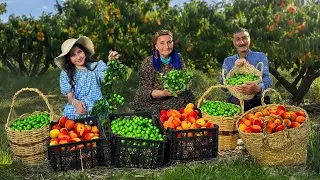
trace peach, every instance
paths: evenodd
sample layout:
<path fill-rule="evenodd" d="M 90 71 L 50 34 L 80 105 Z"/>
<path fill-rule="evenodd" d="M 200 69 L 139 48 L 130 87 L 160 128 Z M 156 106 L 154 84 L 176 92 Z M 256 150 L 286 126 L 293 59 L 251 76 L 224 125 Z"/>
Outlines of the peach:
<path fill-rule="evenodd" d="M 240 124 L 239 126 L 239 130 L 243 132 L 245 132 L 245 131 L 247 128 L 248 127 L 244 124 Z"/>
<path fill-rule="evenodd" d="M 247 120 L 243 123 L 247 126 L 251 126 L 252 125 L 252 121 L 248 120 Z"/>
<path fill-rule="evenodd" d="M 184 114 L 185 112 L 188 116 L 189 114 L 189 113 L 193 112 L 193 109 L 191 108 L 185 108 L 184 110 Z"/>
<path fill-rule="evenodd" d="M 275 129 L 276 132 L 283 131 L 285 127 L 283 126 L 285 125 L 278 125 Z"/>
<path fill-rule="evenodd" d="M 258 133 L 262 132 L 262 128 L 258 125 L 252 125 L 252 127 L 251 128 L 253 133 Z"/>
<path fill-rule="evenodd" d="M 71 142 L 80 142 L 82 140 L 79 138 L 73 138 L 72 137 Z"/>
<path fill-rule="evenodd" d="M 74 133 L 69 133 L 70 138 L 72 139 L 73 138 L 77 138 L 79 136 L 77 134 L 73 132 Z"/>
<path fill-rule="evenodd" d="M 187 118 L 187 122 L 188 121 L 191 123 L 195 123 L 196 121 L 196 119 L 194 117 L 190 116 Z"/>
<path fill-rule="evenodd" d="M 252 129 L 250 125 L 249 127 L 246 128 L 245 133 L 252 133 Z"/>
<path fill-rule="evenodd" d="M 300 127 L 300 123 L 298 122 L 292 122 L 291 125 L 292 128 L 296 128 Z"/>
<path fill-rule="evenodd" d="M 266 127 L 266 129 L 265 130 L 267 134 L 271 134 L 273 131 L 274 130 L 270 127 Z"/>
<path fill-rule="evenodd" d="M 282 118 L 283 116 L 285 113 L 285 112 L 286 111 L 281 110 L 277 111 L 277 115 L 281 116 Z"/>
<path fill-rule="evenodd" d="M 191 126 L 191 122 L 187 121 L 182 121 L 181 123 L 181 127 L 184 129 L 189 129 Z"/>
<path fill-rule="evenodd" d="M 97 126 L 92 126 L 91 131 L 91 132 L 95 133 L 99 133 L 99 130 Z"/>
<path fill-rule="evenodd" d="M 259 112 L 256 112 L 254 116 L 257 118 L 264 116 L 263 115 L 263 113 L 258 111 Z"/>
<path fill-rule="evenodd" d="M 163 124 L 167 119 L 168 121 L 168 117 L 167 114 L 164 114 L 160 116 L 160 122 Z"/>
<path fill-rule="evenodd" d="M 304 122 L 306 119 L 304 116 L 297 116 L 296 119 L 296 121 L 300 123 L 300 124 Z"/>
<path fill-rule="evenodd" d="M 277 124 L 276 124 L 272 122 L 268 122 L 267 125 L 267 129 L 268 127 L 272 129 L 272 130 L 276 128 Z"/>
<path fill-rule="evenodd" d="M 170 129 L 175 129 L 175 126 L 172 122 L 172 120 L 167 120 L 169 121 L 165 121 L 163 125 L 165 129 L 172 128 Z"/>
<path fill-rule="evenodd" d="M 253 125 L 257 125 L 261 127 L 263 126 L 263 121 L 261 119 L 257 118 L 256 117 L 253 121 Z"/>
<path fill-rule="evenodd" d="M 72 138 L 68 135 L 66 135 L 62 134 L 61 136 L 61 132 L 58 137 L 58 138 L 60 141 L 63 140 L 70 141 L 71 139 Z"/>
<path fill-rule="evenodd" d="M 181 126 L 177 126 L 176 129 L 177 130 L 183 130 Z"/>
<path fill-rule="evenodd" d="M 301 116 L 306 117 L 305 113 L 303 112 L 305 111 L 296 111 L 295 114 L 296 112 L 297 116 Z"/>
<path fill-rule="evenodd" d="M 205 126 L 206 122 L 203 118 L 199 118 L 201 119 L 197 119 L 196 122 L 198 124 L 203 127 Z"/>
<path fill-rule="evenodd" d="M 174 117 L 172 121 L 172 122 L 176 127 L 181 125 L 181 122 L 179 118 L 175 117 Z"/>
<path fill-rule="evenodd" d="M 54 130 L 52 129 L 56 129 L 60 130 L 62 128 L 58 125 L 60 124 L 57 124 L 53 125 L 51 129 Z"/>
<path fill-rule="evenodd" d="M 53 140 L 55 141 L 50 141 L 50 145 L 49 143 L 50 146 L 57 145 L 59 144 L 58 140 Z"/>
<path fill-rule="evenodd" d="M 287 126 L 285 127 L 290 127 L 291 125 L 291 121 L 288 119 L 284 119 L 283 121 L 283 125 Z"/>
<path fill-rule="evenodd" d="M 179 119 L 183 120 L 187 119 L 188 115 L 186 113 L 182 113 L 181 116 L 181 118 Z"/>
<path fill-rule="evenodd" d="M 182 107 L 179 109 L 180 114 L 183 114 L 184 113 L 184 109 L 186 108 Z"/>
<path fill-rule="evenodd" d="M 288 112 L 284 112 L 282 116 L 280 116 L 284 119 L 290 119 L 291 118 L 291 114 Z"/>
<path fill-rule="evenodd" d="M 196 123 L 192 123 L 190 127 L 192 129 L 196 129 L 201 127 L 198 123 L 194 122 Z"/>
<path fill-rule="evenodd" d="M 268 109 L 264 109 L 261 111 L 264 116 L 269 116 L 270 115 L 270 111 L 269 113 Z"/>
<path fill-rule="evenodd" d="M 75 123 L 73 120 L 68 120 L 65 122 L 65 126 L 64 124 L 65 128 L 67 128 L 69 130 L 70 130 L 74 127 Z"/>
<path fill-rule="evenodd" d="M 51 138 L 57 138 L 60 133 L 61 132 L 57 129 L 54 129 L 49 132 Z"/>
<path fill-rule="evenodd" d="M 60 127 L 64 127 L 65 126 L 65 122 L 69 119 L 65 116 L 63 116 L 59 119 L 59 123 L 58 123 Z"/>
<path fill-rule="evenodd" d="M 94 133 L 95 138 L 96 137 L 100 137 L 99 133 Z"/>
<path fill-rule="evenodd" d="M 295 121 L 297 116 L 297 114 L 295 112 L 291 111 L 289 111 L 290 115 L 290 117 L 291 121 Z"/>
<path fill-rule="evenodd" d="M 255 118 L 255 115 L 252 113 L 248 113 L 250 114 L 247 114 L 245 118 L 249 120 L 251 120 Z"/>
<path fill-rule="evenodd" d="M 205 123 L 205 127 L 208 128 L 213 128 L 214 126 L 214 124 L 212 122 L 208 121 Z"/>
<path fill-rule="evenodd" d="M 194 111 L 193 111 L 189 113 L 188 116 L 191 116 L 194 117 L 196 120 L 198 116 L 198 113 Z"/>
<path fill-rule="evenodd" d="M 274 122 L 275 124 L 280 125 L 282 124 L 281 120 L 279 119 L 275 119 Z"/>
<path fill-rule="evenodd" d="M 165 110 L 161 110 L 160 112 L 160 116 L 164 114 L 167 114 L 167 111 Z"/>
<path fill-rule="evenodd" d="M 186 106 L 186 108 L 189 108 L 194 109 L 195 107 L 196 106 L 192 103 L 188 103 Z"/>
<path fill-rule="evenodd" d="M 278 106 L 276 112 L 277 110 L 277 115 L 280 111 L 284 111 L 285 113 L 286 109 L 285 106 L 281 105 Z"/>
<path fill-rule="evenodd" d="M 67 129 L 65 128 L 61 128 L 60 131 L 60 133 L 64 135 L 68 135 L 69 134 Z"/>
<path fill-rule="evenodd" d="M 67 140 L 61 139 L 63 140 L 59 140 L 59 144 L 67 144 L 69 142 Z"/>
<path fill-rule="evenodd" d="M 94 136 L 94 134 L 92 133 L 86 133 L 84 137 L 85 140 L 91 140 Z"/>

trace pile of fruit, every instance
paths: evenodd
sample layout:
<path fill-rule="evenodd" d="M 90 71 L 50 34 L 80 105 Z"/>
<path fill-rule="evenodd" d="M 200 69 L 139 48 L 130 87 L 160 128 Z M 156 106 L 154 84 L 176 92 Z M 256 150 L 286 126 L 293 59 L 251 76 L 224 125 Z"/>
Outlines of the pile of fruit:
<path fill-rule="evenodd" d="M 226 79 L 226 84 L 229 85 L 240 85 L 244 84 L 248 82 L 251 82 L 259 80 L 259 76 L 252 74 L 237 74 L 233 75 L 233 76 Z"/>
<path fill-rule="evenodd" d="M 139 116 L 135 116 L 131 118 L 133 119 L 126 119 L 120 118 L 114 119 L 111 123 L 111 130 L 113 134 L 117 134 L 124 137 L 137 138 L 152 140 L 156 140 L 163 141 L 164 137 L 165 136 L 160 133 L 160 131 L 157 127 L 153 125 L 152 120 L 152 119 L 145 117 Z M 146 144 L 141 144 L 144 145 Z"/>
<path fill-rule="evenodd" d="M 41 113 L 33 115 L 28 116 L 28 117 L 18 119 L 9 127 L 14 131 L 19 131 L 37 129 L 47 126 L 50 124 L 50 114 L 46 112 L 42 113 Z"/>
<path fill-rule="evenodd" d="M 88 124 L 84 124 L 80 122 L 74 122 L 74 121 L 67 118 L 67 117 L 64 116 L 60 118 L 59 122 L 53 125 L 49 133 L 50 135 L 50 146 L 61 144 L 65 144 L 73 142 L 78 142 L 87 140 L 98 139 L 99 137 L 99 130 L 97 126 L 92 126 Z M 75 147 L 73 147 L 69 150 L 81 149 L 85 148 L 84 147 L 84 144 L 80 144 Z M 94 143 L 92 143 L 92 146 L 94 147 L 97 145 Z M 91 143 L 88 143 L 87 146 L 91 145 Z"/>
<path fill-rule="evenodd" d="M 161 77 L 162 78 L 163 86 L 164 88 L 169 90 L 169 91 L 173 96 L 177 97 L 178 93 L 185 91 L 188 89 L 188 85 L 191 79 L 192 79 L 192 75 L 186 72 L 178 70 L 171 70 L 168 74 Z"/>
<path fill-rule="evenodd" d="M 242 118 L 238 122 L 238 126 L 240 131 L 247 133 L 259 133 L 264 132 L 262 133 L 270 134 L 276 132 L 282 131 L 285 129 L 296 128 L 300 126 L 306 119 L 306 114 L 302 111 L 287 111 L 286 107 L 282 105 L 280 105 L 276 107 L 268 107 L 254 113 L 249 113 L 247 114 Z"/>
<path fill-rule="evenodd" d="M 241 108 L 239 106 L 229 103 L 218 101 L 206 101 L 200 108 L 202 112 L 206 113 L 212 116 L 218 116 L 231 117 L 241 112 Z"/>
<path fill-rule="evenodd" d="M 202 128 L 213 128 L 214 124 L 211 122 L 204 119 L 200 117 L 200 112 L 196 109 L 194 104 L 193 103 L 189 103 L 184 107 L 180 107 L 179 111 L 175 109 L 163 110 L 160 111 L 160 121 L 165 129 L 181 130 L 193 129 Z"/>

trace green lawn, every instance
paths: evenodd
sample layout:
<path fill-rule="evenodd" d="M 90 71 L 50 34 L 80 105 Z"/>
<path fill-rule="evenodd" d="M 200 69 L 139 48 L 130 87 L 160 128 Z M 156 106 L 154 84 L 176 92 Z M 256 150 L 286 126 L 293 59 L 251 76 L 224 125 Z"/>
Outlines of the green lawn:
<path fill-rule="evenodd" d="M 319 130 L 315 132 L 315 125 L 319 123 L 320 117 L 312 117 L 312 128 L 311 139 L 308 154 L 308 160 L 306 165 L 297 166 L 275 167 L 264 167 L 259 165 L 249 156 L 240 156 L 229 158 L 219 158 L 215 160 L 175 164 L 169 167 L 155 170 L 133 169 L 112 169 L 105 167 L 98 167 L 82 171 L 52 172 L 45 166 L 35 167 L 28 166 L 16 161 L 13 161 L 10 150 L 4 127 L 8 116 L 11 99 L 15 92 L 24 87 L 32 87 L 37 88 L 47 95 L 50 103 L 54 108 L 56 114 L 61 114 L 61 110 L 66 101 L 59 93 L 59 70 L 54 70 L 50 69 L 43 77 L 27 78 L 23 78 L 12 75 L 0 68 L 0 92 L 2 96 L 0 98 L 0 169 L 1 179 L 104 179 L 229 179 L 319 179 L 320 161 L 320 139 Z M 24 93 L 18 97 L 18 101 L 14 105 L 17 114 L 32 112 L 35 110 L 45 110 L 44 103 L 33 93 Z M 199 98 L 208 86 L 218 84 L 218 73 L 209 75 L 198 72 L 194 72 L 194 81 L 192 85 L 195 95 Z M 130 77 L 125 85 L 119 85 L 119 93 L 124 95 L 127 101 L 124 108 L 119 111 L 129 111 L 130 109 L 133 96 L 138 84 L 137 72 L 132 72 Z M 226 93 L 217 89 L 208 97 L 217 100 L 222 100 L 226 97 Z M 287 97 L 286 92 L 282 92 L 283 97 Z M 307 95 L 310 97 L 317 97 L 317 95 Z M 313 88 L 310 92 L 316 92 Z M 131 87 L 129 88 L 120 88 L 122 87 Z"/>

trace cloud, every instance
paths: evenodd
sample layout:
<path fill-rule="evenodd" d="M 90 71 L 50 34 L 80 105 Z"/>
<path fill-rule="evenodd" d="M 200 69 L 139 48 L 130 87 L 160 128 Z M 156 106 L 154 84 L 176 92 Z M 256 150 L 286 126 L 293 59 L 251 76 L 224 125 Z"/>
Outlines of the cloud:
<path fill-rule="evenodd" d="M 46 10 L 47 8 L 48 10 L 47 6 L 43 5 L 45 6 L 42 6 L 42 9 Z"/>

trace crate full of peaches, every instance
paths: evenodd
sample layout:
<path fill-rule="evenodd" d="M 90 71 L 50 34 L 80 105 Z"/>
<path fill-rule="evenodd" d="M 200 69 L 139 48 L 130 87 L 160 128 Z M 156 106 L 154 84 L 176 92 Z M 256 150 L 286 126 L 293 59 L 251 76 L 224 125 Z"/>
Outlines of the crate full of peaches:
<path fill-rule="evenodd" d="M 261 133 L 270 134 L 276 132 L 282 131 L 285 129 L 295 128 L 299 127 L 304 123 L 306 119 L 306 115 L 304 111 L 299 110 L 297 111 L 287 110 L 285 106 L 281 105 L 276 106 L 271 106 L 263 108 L 258 111 L 254 112 L 249 112 L 238 121 L 238 127 L 239 131 L 247 133 Z"/>
<path fill-rule="evenodd" d="M 52 122 L 50 125 L 50 130 L 49 132 L 50 140 L 48 144 L 48 154 L 49 162 L 51 166 L 54 170 L 59 170 L 80 169 L 83 165 L 85 169 L 86 168 L 90 168 L 104 163 L 103 144 L 101 136 L 100 126 L 98 124 L 98 119 L 94 117 L 89 117 L 80 119 L 72 120 L 64 116 L 59 119 L 59 122 Z"/>

